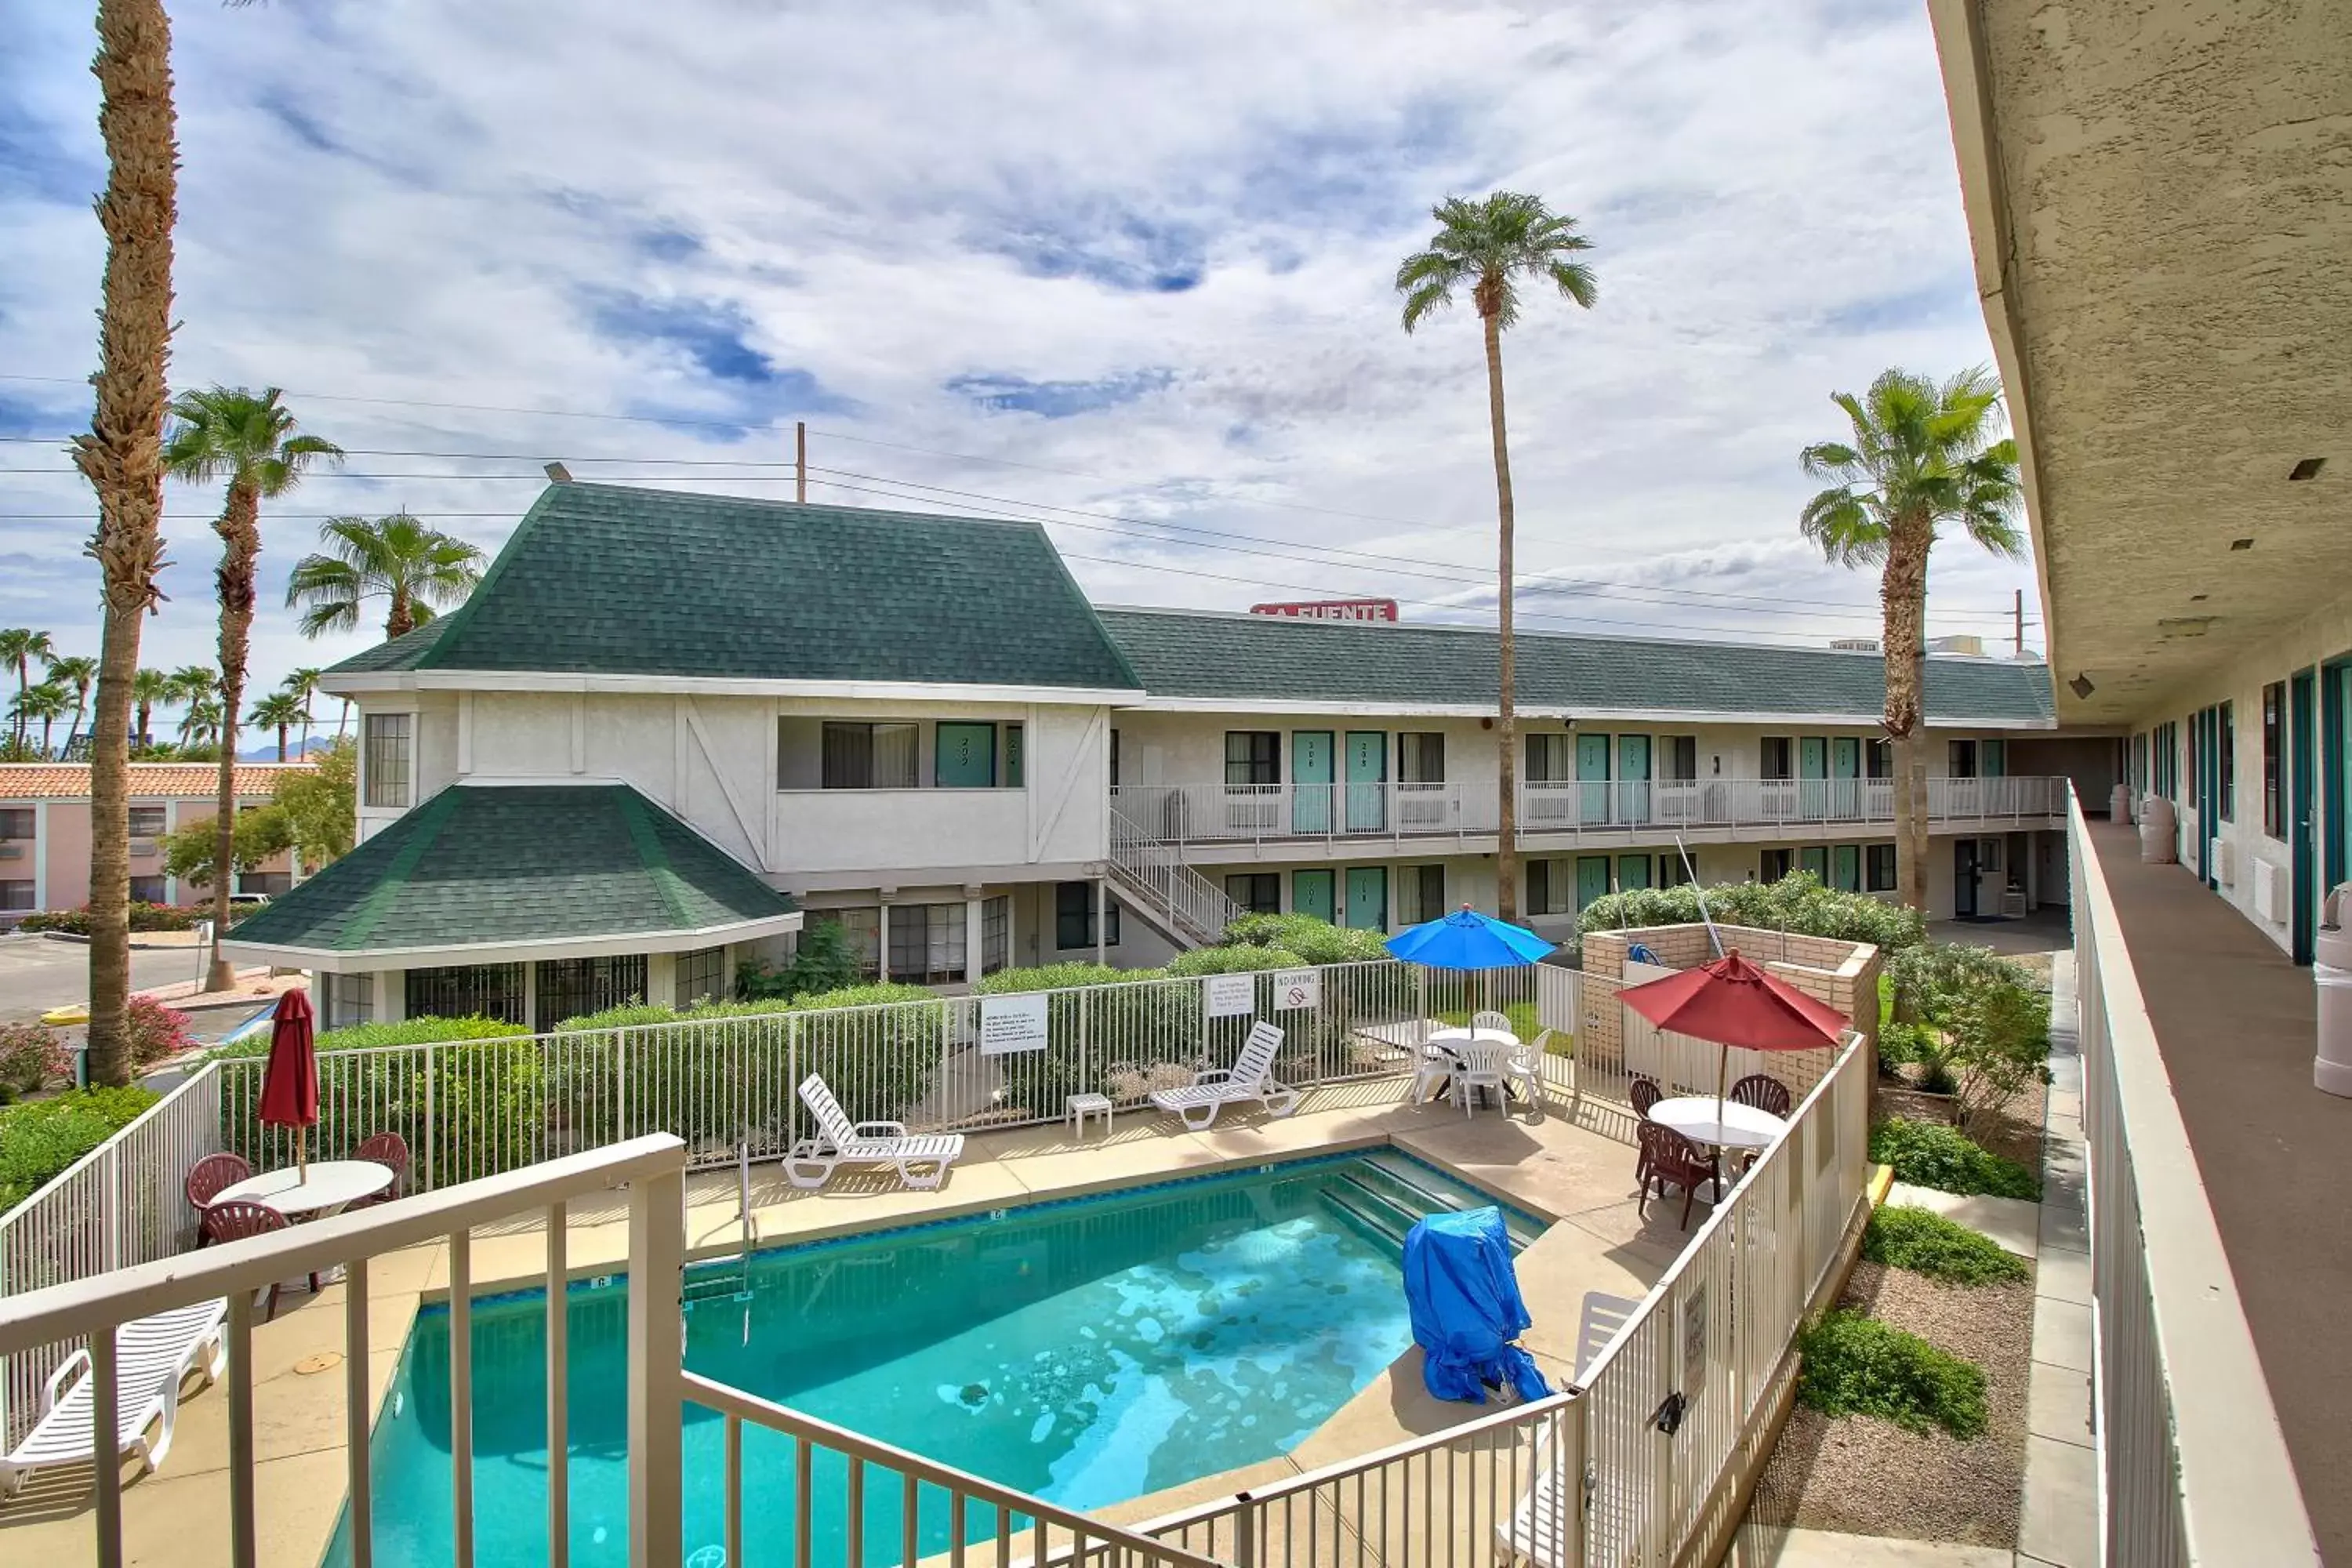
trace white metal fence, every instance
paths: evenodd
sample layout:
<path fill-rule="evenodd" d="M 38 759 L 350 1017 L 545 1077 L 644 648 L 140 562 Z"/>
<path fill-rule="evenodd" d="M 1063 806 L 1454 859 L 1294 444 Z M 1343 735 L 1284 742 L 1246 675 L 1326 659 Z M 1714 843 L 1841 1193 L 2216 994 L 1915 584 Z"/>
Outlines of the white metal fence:
<path fill-rule="evenodd" d="M 221 1073 L 207 1064 L 19 1205 L 0 1215 L 0 1298 L 83 1279 L 181 1253 L 194 1244 L 197 1215 L 185 1198 L 182 1179 L 193 1163 L 221 1148 Z M 76 1346 L 68 1343 L 0 1360 L 0 1447 L 13 1447 L 37 1416 L 42 1385 Z"/>
<path fill-rule="evenodd" d="M 2100 1453 L 2103 1559 L 2116 1568 L 2188 1568 L 2188 1564 L 2316 1563 L 2319 1555 L 2258 1357 L 2095 846 L 2077 801 L 2069 821 L 2095 1331 L 2095 1423 Z"/>

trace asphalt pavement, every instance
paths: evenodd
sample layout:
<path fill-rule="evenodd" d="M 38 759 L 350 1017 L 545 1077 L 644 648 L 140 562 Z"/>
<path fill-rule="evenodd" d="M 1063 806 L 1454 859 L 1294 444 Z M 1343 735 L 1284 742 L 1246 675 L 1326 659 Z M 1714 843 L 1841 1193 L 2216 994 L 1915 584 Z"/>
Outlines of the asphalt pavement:
<path fill-rule="evenodd" d="M 0 935 L 0 1022 L 33 1021 L 50 1007 L 88 1001 L 88 945 L 40 935 Z M 194 947 L 132 950 L 131 984 L 135 991 L 198 978 L 204 954 Z"/>

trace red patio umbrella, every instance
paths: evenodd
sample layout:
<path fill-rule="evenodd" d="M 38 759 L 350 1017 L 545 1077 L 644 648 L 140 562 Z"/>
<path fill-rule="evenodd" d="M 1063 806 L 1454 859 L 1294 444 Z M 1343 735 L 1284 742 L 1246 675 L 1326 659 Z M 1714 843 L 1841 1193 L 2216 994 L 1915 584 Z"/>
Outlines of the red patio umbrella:
<path fill-rule="evenodd" d="M 271 1042 L 259 1107 L 259 1119 L 264 1125 L 290 1126 L 297 1130 L 298 1169 L 307 1180 L 307 1129 L 318 1122 L 320 1100 L 318 1068 L 314 1052 L 313 1011 L 304 990 L 293 989 L 281 995 L 274 1013 Z"/>
<path fill-rule="evenodd" d="M 1660 1028 L 1725 1046 L 1718 1072 L 1718 1119 L 1720 1122 L 1729 1047 L 1771 1051 L 1809 1049 L 1836 1043 L 1850 1024 L 1844 1016 L 1743 959 L 1735 948 L 1718 961 L 1620 991 L 1618 998 Z"/>

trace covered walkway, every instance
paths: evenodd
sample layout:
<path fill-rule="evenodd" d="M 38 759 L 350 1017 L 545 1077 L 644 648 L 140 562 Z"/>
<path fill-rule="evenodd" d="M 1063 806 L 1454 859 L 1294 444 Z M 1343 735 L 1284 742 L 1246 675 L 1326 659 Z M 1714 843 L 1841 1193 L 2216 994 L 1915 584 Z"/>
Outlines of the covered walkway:
<path fill-rule="evenodd" d="M 2323 1555 L 2328 1563 L 2352 1564 L 2352 1216 L 2346 1210 L 2352 1103 L 2313 1088 L 2315 1001 L 2312 977 L 2182 867 L 2142 864 L 2135 829 L 2096 822 L 2089 826 L 2233 1274 Z"/>

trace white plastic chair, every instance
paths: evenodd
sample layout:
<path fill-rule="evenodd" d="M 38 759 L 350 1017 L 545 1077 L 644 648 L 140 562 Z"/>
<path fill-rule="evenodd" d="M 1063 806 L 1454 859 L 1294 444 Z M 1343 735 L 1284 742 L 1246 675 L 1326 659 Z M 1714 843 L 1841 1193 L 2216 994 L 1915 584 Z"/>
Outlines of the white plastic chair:
<path fill-rule="evenodd" d="M 798 1093 L 818 1122 L 820 1137 L 795 1143 L 784 1161 L 788 1181 L 803 1191 L 822 1188 L 840 1163 L 886 1163 L 894 1166 L 901 1181 L 909 1187 L 924 1190 L 938 1189 L 964 1148 L 961 1134 L 911 1135 L 902 1122 L 883 1120 L 855 1124 L 820 1076 L 813 1073 L 799 1085 Z"/>
<path fill-rule="evenodd" d="M 188 1372 L 200 1369 L 207 1384 L 218 1378 L 226 1365 L 223 1326 L 227 1310 L 226 1299 L 215 1299 L 121 1325 L 116 1333 L 118 1464 L 121 1452 L 135 1452 L 146 1471 L 159 1468 L 171 1448 L 182 1384 Z M 94 1382 L 87 1349 L 76 1351 L 52 1373 L 44 1387 L 37 1423 L 17 1447 L 0 1460 L 0 1500 L 12 1497 L 37 1469 L 97 1460 L 92 1443 Z M 148 1426 L 159 1423 L 160 1430 L 151 1441 Z"/>
<path fill-rule="evenodd" d="M 1497 1030 L 1507 1034 L 1513 1032 L 1511 1019 L 1504 1013 L 1493 1010 L 1482 1010 L 1474 1015 L 1471 1026 L 1475 1030 Z"/>
<path fill-rule="evenodd" d="M 1213 1125 L 1223 1105 L 1256 1100 L 1276 1118 L 1290 1114 L 1301 1098 L 1298 1091 L 1271 1078 L 1272 1066 L 1284 1040 L 1282 1029 L 1263 1020 L 1254 1026 L 1231 1069 L 1213 1069 L 1197 1074 L 1190 1086 L 1155 1091 L 1150 1097 L 1155 1107 L 1179 1114 L 1189 1130 L 1202 1130 Z"/>
<path fill-rule="evenodd" d="M 1542 1059 L 1555 1031 L 1545 1028 L 1533 1042 L 1511 1048 L 1507 1054 L 1505 1070 L 1509 1080 L 1523 1086 L 1530 1100 L 1538 1105 L 1544 1102 L 1544 1079 L 1542 1070 Z"/>
<path fill-rule="evenodd" d="M 1503 1043 L 1480 1039 L 1460 1046 L 1452 1074 L 1454 1092 L 1467 1117 L 1475 1112 L 1474 1093 L 1482 1089 L 1492 1089 L 1499 1107 L 1503 1102 L 1513 1047 Z"/>

